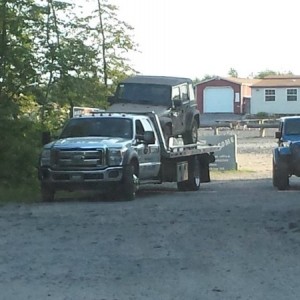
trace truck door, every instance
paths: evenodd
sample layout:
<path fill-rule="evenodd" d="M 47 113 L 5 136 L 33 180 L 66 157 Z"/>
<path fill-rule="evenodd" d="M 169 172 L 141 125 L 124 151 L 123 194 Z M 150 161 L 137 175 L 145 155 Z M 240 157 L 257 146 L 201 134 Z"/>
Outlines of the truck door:
<path fill-rule="evenodd" d="M 156 140 L 154 144 L 147 145 L 143 143 L 138 143 L 136 147 L 137 152 L 139 157 L 139 166 L 140 170 L 139 175 L 140 179 L 151 179 L 157 176 L 159 172 L 160 168 L 160 148 L 156 134 L 156 133 L 152 125 L 150 119 L 144 118 L 140 120 L 136 120 L 135 124 L 135 128 L 137 137 L 144 134 L 145 131 L 151 131 L 155 132 Z"/>
<path fill-rule="evenodd" d="M 172 88 L 172 100 L 174 104 L 173 106 L 171 118 L 172 118 L 172 123 L 174 124 L 173 131 L 174 135 L 176 135 L 180 133 L 185 132 L 185 118 L 189 104 L 188 86 L 187 84 L 183 84 L 179 86 L 177 86 Z"/>

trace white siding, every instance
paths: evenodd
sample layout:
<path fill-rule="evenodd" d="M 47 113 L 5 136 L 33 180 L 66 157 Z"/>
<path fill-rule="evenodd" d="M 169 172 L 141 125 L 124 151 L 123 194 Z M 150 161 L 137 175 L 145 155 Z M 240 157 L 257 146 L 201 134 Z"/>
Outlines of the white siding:
<path fill-rule="evenodd" d="M 300 114 L 300 88 L 292 87 L 290 89 L 297 89 L 297 101 L 287 101 L 287 88 L 258 88 L 252 87 L 251 99 L 250 110 L 251 114 L 256 114 L 260 112 L 263 112 L 271 114 Z M 275 101 L 265 101 L 265 89 L 275 89 Z"/>

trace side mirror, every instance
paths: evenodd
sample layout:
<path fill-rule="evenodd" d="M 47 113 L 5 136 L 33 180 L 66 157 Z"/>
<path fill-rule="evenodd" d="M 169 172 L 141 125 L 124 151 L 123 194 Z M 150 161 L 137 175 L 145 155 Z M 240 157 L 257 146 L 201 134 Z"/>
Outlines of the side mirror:
<path fill-rule="evenodd" d="M 174 101 L 173 99 L 174 107 L 177 107 L 175 108 L 180 107 L 182 106 L 182 100 L 180 99 L 175 99 Z"/>
<path fill-rule="evenodd" d="M 147 144 L 155 144 L 155 136 L 153 131 L 145 131 L 144 134 L 144 142 Z"/>
<path fill-rule="evenodd" d="M 51 142 L 51 138 L 50 131 L 46 131 L 42 132 L 42 145 L 43 145 L 47 144 Z"/>
<path fill-rule="evenodd" d="M 280 139 L 281 137 L 281 133 L 282 132 L 279 131 L 275 132 L 275 137 L 276 139 Z"/>

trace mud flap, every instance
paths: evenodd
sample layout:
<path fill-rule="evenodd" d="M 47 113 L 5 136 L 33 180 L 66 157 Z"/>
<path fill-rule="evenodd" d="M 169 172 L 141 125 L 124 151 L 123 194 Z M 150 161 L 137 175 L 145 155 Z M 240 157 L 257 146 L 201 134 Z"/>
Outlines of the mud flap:
<path fill-rule="evenodd" d="M 200 180 L 202 183 L 205 182 L 210 182 L 210 173 L 209 164 L 214 161 L 214 155 L 212 154 L 204 153 L 206 154 L 202 154 L 199 158 L 200 170 Z"/>

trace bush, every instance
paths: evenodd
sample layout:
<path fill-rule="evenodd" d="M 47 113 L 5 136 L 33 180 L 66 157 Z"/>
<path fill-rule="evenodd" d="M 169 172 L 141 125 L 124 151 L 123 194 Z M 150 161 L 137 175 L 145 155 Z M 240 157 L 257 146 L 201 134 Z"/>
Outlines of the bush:
<path fill-rule="evenodd" d="M 269 116 L 269 114 L 265 112 L 259 112 L 256 114 L 256 118 L 262 119 L 270 117 Z"/>
<path fill-rule="evenodd" d="M 10 203 L 23 202 L 21 203 L 28 202 L 35 202 L 39 201 L 40 195 L 39 184 L 37 180 L 32 180 L 30 183 L 28 180 L 27 184 L 18 184 L 16 183 L 15 185 L 2 183 L 0 186 L 0 203 Z"/>
<path fill-rule="evenodd" d="M 38 155 L 41 144 L 40 131 L 33 121 L 17 119 L 15 120 L 5 120 L 5 122 L 0 122 L 0 137 L 1 141 L 0 150 L 1 154 L 0 159 L 0 182 L 6 186 L 14 186 L 17 184 L 25 184 L 32 181 L 36 178 L 37 171 L 36 169 L 38 161 Z"/>

